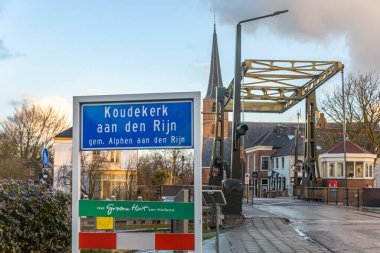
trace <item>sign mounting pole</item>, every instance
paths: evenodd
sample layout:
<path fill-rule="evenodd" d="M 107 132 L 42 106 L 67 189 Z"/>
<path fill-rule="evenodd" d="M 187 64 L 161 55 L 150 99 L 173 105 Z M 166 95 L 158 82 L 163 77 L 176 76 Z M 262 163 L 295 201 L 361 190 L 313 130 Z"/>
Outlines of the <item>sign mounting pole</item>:
<path fill-rule="evenodd" d="M 79 247 L 79 240 L 80 224 L 79 211 L 80 189 L 81 166 L 80 155 L 81 155 L 79 147 L 80 146 L 79 142 L 80 138 L 80 130 L 79 126 L 80 122 L 80 106 L 79 97 L 73 97 L 73 140 L 72 155 L 73 159 L 72 172 L 72 252 L 80 252 Z"/>

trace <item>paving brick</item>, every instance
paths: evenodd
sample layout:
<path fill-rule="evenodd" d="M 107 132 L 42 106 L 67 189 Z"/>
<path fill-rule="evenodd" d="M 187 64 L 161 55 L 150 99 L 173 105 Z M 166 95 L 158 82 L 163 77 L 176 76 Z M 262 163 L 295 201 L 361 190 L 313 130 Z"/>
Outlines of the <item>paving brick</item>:
<path fill-rule="evenodd" d="M 285 219 L 283 219 L 273 216 L 264 215 L 261 217 L 259 215 L 253 218 L 246 218 L 243 223 L 228 231 L 220 235 L 220 252 L 227 253 L 241 253 L 248 252 L 252 253 L 259 252 L 269 253 L 280 252 L 288 253 L 297 252 L 323 252 L 314 244 L 301 238 L 292 228 Z M 216 252 L 215 247 L 215 238 L 205 243 L 203 247 L 203 252 L 207 253 Z"/>

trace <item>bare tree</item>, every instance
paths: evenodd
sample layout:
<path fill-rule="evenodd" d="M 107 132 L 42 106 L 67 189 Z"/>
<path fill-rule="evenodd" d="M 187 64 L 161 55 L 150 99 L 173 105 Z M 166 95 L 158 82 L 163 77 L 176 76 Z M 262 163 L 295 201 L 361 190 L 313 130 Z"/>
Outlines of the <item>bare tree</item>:
<path fill-rule="evenodd" d="M 193 183 L 193 163 L 192 152 L 185 150 L 155 150 L 155 151 L 140 157 L 138 163 L 138 175 L 139 195 L 143 196 L 144 199 L 152 199 L 155 195 L 155 186 L 164 185 L 188 185 Z"/>
<path fill-rule="evenodd" d="M 118 182 L 117 181 L 117 185 L 113 190 L 113 194 L 116 198 L 117 199 L 124 199 L 129 200 L 134 199 L 136 198 L 137 190 L 137 172 L 136 168 L 137 164 L 137 154 L 130 156 L 129 157 L 129 158 L 125 165 L 125 170 L 121 171 L 125 173 L 123 176 L 124 178 Z"/>
<path fill-rule="evenodd" d="M 72 170 L 71 166 L 65 165 L 63 165 L 54 172 L 55 174 L 54 176 L 56 181 L 54 187 L 63 191 L 66 193 L 67 193 L 71 192 L 72 180 Z"/>
<path fill-rule="evenodd" d="M 322 102 L 322 109 L 326 114 L 330 120 L 334 121 L 341 128 L 344 121 L 343 118 L 343 95 L 346 100 L 346 119 L 347 133 L 350 139 L 356 143 L 363 146 L 371 152 L 380 155 L 380 128 L 380 80 L 378 76 L 373 73 L 368 73 L 357 75 L 349 74 L 345 79 L 345 94 L 342 94 L 342 88 L 337 85 L 333 93 L 326 93 L 326 98 Z"/>
<path fill-rule="evenodd" d="M 25 180 L 28 178 L 29 174 L 28 170 L 24 170 L 22 169 L 23 165 L 22 161 L 15 156 L 13 144 L 11 140 L 8 136 L 3 133 L 0 133 L 0 178 L 9 178 L 21 180 Z"/>
<path fill-rule="evenodd" d="M 99 194 L 102 189 L 101 181 L 104 174 L 107 168 L 107 157 L 105 152 L 97 151 L 93 151 L 91 158 L 87 155 L 81 155 L 81 168 L 82 172 L 81 181 L 81 191 L 88 196 L 88 199 L 92 199 L 99 198 Z"/>
<path fill-rule="evenodd" d="M 0 123 L 1 129 L 0 146 L 1 157 L 10 161 L 17 161 L 18 166 L 11 168 L 15 170 L 25 170 L 20 172 L 15 172 L 15 174 L 20 174 L 24 175 L 29 173 L 28 169 L 25 173 L 26 168 L 32 168 L 37 169 L 41 163 L 41 151 L 44 145 L 48 148 L 50 155 L 50 161 L 53 156 L 52 151 L 53 137 L 67 128 L 68 125 L 66 117 L 54 110 L 52 106 L 46 107 L 42 107 L 38 105 L 30 104 L 25 103 L 19 107 L 15 107 L 13 116 L 6 117 L 8 118 Z M 9 169 L 9 168 L 3 166 L 0 170 Z"/>
<path fill-rule="evenodd" d="M 184 172 L 186 175 L 192 174 L 192 165 L 193 161 L 191 152 L 186 150 L 180 149 L 173 149 L 171 150 L 162 150 L 154 152 L 154 155 L 156 158 L 159 157 L 158 161 L 160 161 L 159 166 L 155 166 L 157 170 L 157 168 L 163 169 L 167 171 L 168 175 L 167 179 L 164 183 L 169 185 L 176 184 L 184 184 L 183 179 Z M 189 180 L 184 180 L 187 181 Z"/>
<path fill-rule="evenodd" d="M 107 160 L 106 155 L 102 152 L 96 151 L 90 152 L 92 153 L 87 152 L 81 155 L 81 192 L 83 195 L 87 195 L 88 199 L 100 198 L 98 197 L 102 189 L 101 182 L 102 177 L 107 167 Z M 71 192 L 72 176 L 72 170 L 71 166 L 63 166 L 58 169 L 56 178 L 58 187 L 69 187 Z"/>
<path fill-rule="evenodd" d="M 85 195 L 90 199 L 99 199 L 102 195 L 108 197 L 114 196 L 118 199 L 133 199 L 136 197 L 137 187 L 137 173 L 136 169 L 137 161 L 137 155 L 130 156 L 124 167 L 118 161 L 114 161 L 109 158 L 110 151 L 94 151 L 84 153 L 81 158 L 81 193 Z M 57 172 L 57 184 L 61 187 L 67 187 L 71 185 L 72 177 L 71 167 L 63 166 Z M 108 184 L 108 181 L 113 181 L 113 185 Z M 108 173 L 108 169 L 112 171 L 112 173 Z"/>

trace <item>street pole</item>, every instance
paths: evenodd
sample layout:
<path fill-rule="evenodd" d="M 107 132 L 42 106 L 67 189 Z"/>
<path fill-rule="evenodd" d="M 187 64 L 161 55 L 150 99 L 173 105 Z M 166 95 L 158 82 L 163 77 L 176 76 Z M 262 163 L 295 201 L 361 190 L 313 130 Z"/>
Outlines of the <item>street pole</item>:
<path fill-rule="evenodd" d="M 241 58 L 241 24 L 252 21 L 282 14 L 288 12 L 288 10 L 281 11 L 277 11 L 271 14 L 241 21 L 237 24 L 236 31 L 236 37 L 235 60 L 234 88 L 233 91 L 233 106 L 232 133 L 231 135 L 232 139 L 231 158 L 231 162 L 232 178 L 238 179 L 242 179 L 241 167 L 240 162 L 240 137 L 237 133 L 237 125 L 240 124 L 241 118 L 240 119 L 241 107 L 241 81 L 242 77 Z"/>
<path fill-rule="evenodd" d="M 255 183 L 256 179 L 255 177 L 253 181 L 253 185 L 252 200 L 252 206 L 254 204 L 254 200 L 256 193 L 255 189 L 256 185 L 256 181 Z"/>
<path fill-rule="evenodd" d="M 232 128 L 232 146 L 231 153 L 232 151 L 231 158 L 231 162 L 232 178 L 241 179 L 240 152 L 240 136 L 238 140 L 236 131 L 236 127 L 240 120 L 240 116 L 241 106 L 240 102 L 241 98 L 241 66 L 240 68 L 241 60 L 241 23 L 238 23 L 236 29 L 236 37 L 235 60 L 235 68 L 233 98 L 233 116 L 232 123 L 233 121 Z"/>
<path fill-rule="evenodd" d="M 295 164 L 294 171 L 294 183 L 293 192 L 293 196 L 295 196 L 296 186 L 297 188 L 298 182 L 298 143 L 299 131 L 298 126 L 295 130 L 295 159 L 294 166 Z"/>
<path fill-rule="evenodd" d="M 347 207 L 349 204 L 349 200 L 348 183 L 348 179 L 346 163 L 346 138 L 347 140 L 346 133 L 346 104 L 345 91 L 344 76 L 344 72 L 343 67 L 341 72 L 342 78 L 342 93 L 343 113 L 343 156 L 344 154 L 343 161 L 343 170 L 345 174 L 345 183 L 346 203 L 345 203 Z"/>

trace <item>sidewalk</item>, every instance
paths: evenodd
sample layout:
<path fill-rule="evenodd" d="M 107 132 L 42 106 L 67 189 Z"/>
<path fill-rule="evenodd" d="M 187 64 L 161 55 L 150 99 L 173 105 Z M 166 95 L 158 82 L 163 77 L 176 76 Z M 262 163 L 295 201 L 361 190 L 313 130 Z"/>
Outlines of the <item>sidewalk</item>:
<path fill-rule="evenodd" d="M 243 212 L 246 216 L 246 218 L 242 224 L 220 235 L 219 246 L 220 252 L 226 253 L 263 252 L 318 252 L 326 252 L 315 244 L 309 241 L 304 237 L 293 229 L 288 220 L 257 209 L 250 206 L 243 207 Z M 215 242 L 215 238 L 206 241 L 203 245 L 203 252 L 207 253 L 216 252 Z"/>

